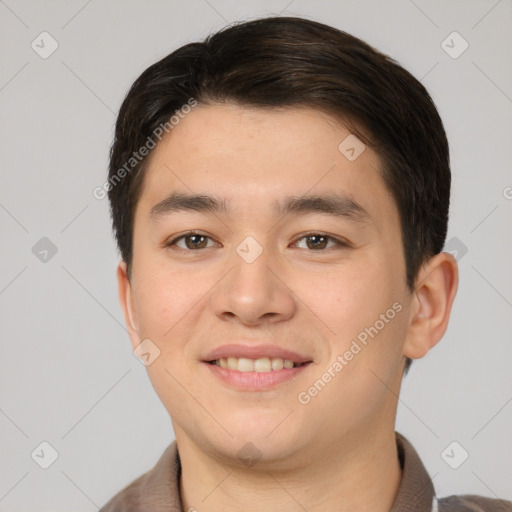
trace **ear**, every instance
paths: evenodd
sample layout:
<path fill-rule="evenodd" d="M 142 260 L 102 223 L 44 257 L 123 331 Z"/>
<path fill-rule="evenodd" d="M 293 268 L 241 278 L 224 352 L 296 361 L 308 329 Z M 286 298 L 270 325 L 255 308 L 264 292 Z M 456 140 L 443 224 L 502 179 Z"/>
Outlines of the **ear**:
<path fill-rule="evenodd" d="M 404 356 L 414 359 L 421 358 L 438 343 L 446 331 L 452 306 L 458 287 L 458 266 L 455 258 L 449 253 L 442 252 L 430 258 L 422 267 L 417 278 L 411 306 L 411 315 L 407 338 L 403 350 Z"/>
<path fill-rule="evenodd" d="M 132 287 L 127 272 L 127 264 L 122 260 L 117 267 L 118 291 L 119 299 L 123 312 L 127 329 L 129 333 L 132 345 L 134 349 L 139 345 L 141 341 L 139 333 L 138 323 L 136 317 L 135 308 L 133 300 Z"/>

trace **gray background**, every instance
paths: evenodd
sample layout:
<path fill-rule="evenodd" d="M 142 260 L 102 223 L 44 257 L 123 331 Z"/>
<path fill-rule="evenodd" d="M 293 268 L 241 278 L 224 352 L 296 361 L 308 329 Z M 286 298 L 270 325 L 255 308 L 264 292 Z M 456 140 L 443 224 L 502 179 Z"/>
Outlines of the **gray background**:
<path fill-rule="evenodd" d="M 0 370 L 0 511 L 95 511 L 116 492 L 154 464 L 173 437 L 170 419 L 154 392 L 142 364 L 134 357 L 118 303 L 115 270 L 118 258 L 111 234 L 107 200 L 95 200 L 91 190 L 104 182 L 116 111 L 133 80 L 150 64 L 186 42 L 198 40 L 229 22 L 268 14 L 299 15 L 326 22 L 362 38 L 399 61 L 426 85 L 438 107 L 450 140 L 454 183 L 449 239 L 451 248 L 466 246 L 467 254 L 459 251 L 461 284 L 446 337 L 424 360 L 415 362 L 403 385 L 396 428 L 412 441 L 433 478 L 438 495 L 469 493 L 512 499 L 512 342 L 512 241 L 512 172 L 512 2 L 508 0 L 440 1 L 334 1 L 272 0 L 256 2 L 230 0 L 152 1 L 0 1 L 0 47 L 2 51 L 0 77 L 1 158 L 0 189 L 0 323 L 1 345 Z M 458 469 L 452 469 L 440 454 L 454 440 L 470 454 Z M 465 53 L 453 59 L 441 44 L 455 30 L 470 44 Z M 38 445 L 45 440 L 58 452 L 58 459 L 46 470 L 37 465 L 52 454 Z M 33 41 L 48 52 L 52 44 L 45 31 L 58 42 L 58 49 L 45 60 L 30 46 Z M 41 253 L 47 243 L 45 236 L 57 247 L 56 255 Z M 452 53 L 462 48 L 462 40 L 451 38 Z M 461 458 L 461 449 L 456 447 L 450 459 Z"/>

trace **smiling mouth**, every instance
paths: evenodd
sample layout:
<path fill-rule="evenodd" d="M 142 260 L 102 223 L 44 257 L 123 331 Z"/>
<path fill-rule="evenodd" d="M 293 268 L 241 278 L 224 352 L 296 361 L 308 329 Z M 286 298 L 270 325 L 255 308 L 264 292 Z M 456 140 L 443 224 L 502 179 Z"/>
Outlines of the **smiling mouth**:
<path fill-rule="evenodd" d="M 253 359 L 241 357 L 240 358 L 232 357 L 227 357 L 214 360 L 208 361 L 209 364 L 230 370 L 242 372 L 254 372 L 265 373 L 279 371 L 285 369 L 297 368 L 308 364 L 312 361 L 297 363 L 287 359 L 277 358 L 270 358 L 266 357 L 257 359 Z"/>

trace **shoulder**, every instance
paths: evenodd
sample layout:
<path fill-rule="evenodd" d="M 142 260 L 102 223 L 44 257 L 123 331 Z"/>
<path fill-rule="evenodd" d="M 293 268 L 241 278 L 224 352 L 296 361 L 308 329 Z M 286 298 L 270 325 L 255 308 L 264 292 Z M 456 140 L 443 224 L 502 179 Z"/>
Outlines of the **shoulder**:
<path fill-rule="evenodd" d="M 135 512 L 137 508 L 142 506 L 140 500 L 144 493 L 145 484 L 150 472 L 147 472 L 136 479 L 120 491 L 103 506 L 98 512 Z"/>
<path fill-rule="evenodd" d="M 497 499 L 474 495 L 461 495 L 457 496 L 453 495 L 448 497 L 440 498 L 438 504 L 438 508 L 439 512 L 512 512 L 512 501 Z"/>
<path fill-rule="evenodd" d="M 134 480 L 119 492 L 107 503 L 98 512 L 156 512 L 164 511 L 173 512 L 181 510 L 181 503 L 179 493 L 179 475 L 182 470 L 175 440 L 173 441 L 164 452 L 154 467 Z"/>

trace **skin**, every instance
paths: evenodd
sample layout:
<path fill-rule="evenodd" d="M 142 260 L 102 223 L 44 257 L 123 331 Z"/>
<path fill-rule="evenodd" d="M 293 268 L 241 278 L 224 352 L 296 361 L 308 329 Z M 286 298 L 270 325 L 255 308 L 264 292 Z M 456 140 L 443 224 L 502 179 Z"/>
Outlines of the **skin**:
<path fill-rule="evenodd" d="M 183 468 L 180 487 L 184 510 L 230 511 L 235 510 L 389 511 L 402 478 L 395 445 L 394 423 L 405 358 L 421 358 L 438 343 L 446 329 L 458 282 L 457 262 L 450 254 L 441 253 L 428 260 L 420 270 L 413 293 L 407 287 L 398 209 L 380 174 L 380 159 L 369 146 L 355 161 L 349 161 L 337 148 L 350 132 L 334 118 L 309 108 L 263 110 L 225 104 L 195 107 L 153 151 L 134 216 L 132 275 L 128 278 L 124 261 L 118 267 L 119 295 L 133 348 L 148 337 L 162 353 L 147 369 L 152 385 L 171 416 Z M 266 391 L 236 391 L 210 373 L 202 359 L 211 349 L 243 339 L 250 344 L 274 344 L 306 355 L 313 362 L 295 378 Z M 322 213 L 274 215 L 271 203 L 287 196 L 320 195 L 332 192 L 348 195 L 369 213 L 367 220 L 355 221 Z M 298 401 L 298 394 L 309 389 L 348 348 L 362 330 L 371 326 L 397 302 L 403 307 L 331 381 L 305 405 Z M 150 209 L 173 192 L 210 194 L 224 198 L 229 205 L 228 213 L 180 211 L 151 220 Z M 252 264 L 241 258 L 235 248 L 249 235 L 264 249 Z M 198 250 L 190 240 L 166 248 L 166 242 L 190 229 L 208 237 Z M 261 458 L 249 468 L 236 454 L 248 442 L 255 446 Z M 319 250 L 304 233 L 322 233 L 350 244 L 344 247 L 330 242 Z"/>

